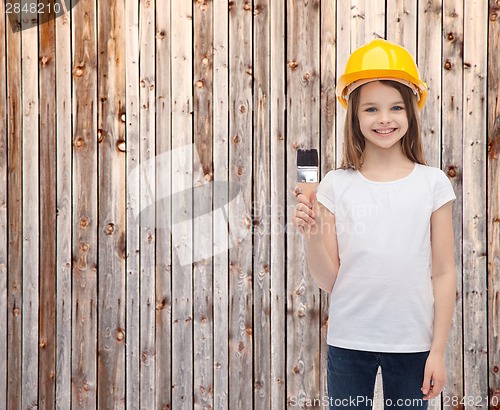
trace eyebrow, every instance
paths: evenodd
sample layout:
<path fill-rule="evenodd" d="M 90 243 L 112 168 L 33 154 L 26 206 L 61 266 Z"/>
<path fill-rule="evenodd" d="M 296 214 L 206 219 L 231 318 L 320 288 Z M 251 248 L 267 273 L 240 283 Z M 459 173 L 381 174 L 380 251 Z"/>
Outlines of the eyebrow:
<path fill-rule="evenodd" d="M 367 102 L 368 103 L 361 104 L 361 106 L 372 105 L 377 105 L 377 103 Z M 405 103 L 402 101 L 397 101 L 399 102 L 395 102 L 390 105 L 403 104 Z"/>

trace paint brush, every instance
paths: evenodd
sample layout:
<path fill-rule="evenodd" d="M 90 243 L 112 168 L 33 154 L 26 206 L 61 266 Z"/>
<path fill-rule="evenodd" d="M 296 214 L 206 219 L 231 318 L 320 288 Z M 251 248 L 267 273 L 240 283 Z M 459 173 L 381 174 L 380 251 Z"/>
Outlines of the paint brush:
<path fill-rule="evenodd" d="M 318 156 L 318 152 L 316 149 L 304 150 L 297 150 L 297 182 L 303 194 L 310 199 L 312 194 L 318 184 L 319 179 Z"/>

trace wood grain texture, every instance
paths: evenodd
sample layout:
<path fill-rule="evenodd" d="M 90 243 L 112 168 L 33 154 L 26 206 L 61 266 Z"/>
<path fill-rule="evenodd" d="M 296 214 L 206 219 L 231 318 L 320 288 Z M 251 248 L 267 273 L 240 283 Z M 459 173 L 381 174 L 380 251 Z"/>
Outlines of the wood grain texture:
<path fill-rule="evenodd" d="M 4 398 L 0 402 L 0 410 L 5 410 L 7 407 L 7 391 L 8 381 L 7 376 L 8 362 L 8 358 L 7 354 L 8 350 L 8 306 L 7 302 L 8 294 L 8 281 L 7 272 L 8 250 L 8 214 L 7 216 L 8 193 L 7 140 L 8 140 L 7 119 L 8 104 L 7 97 L 7 83 L 1 88 L 0 100 L 0 397 Z M 0 78 L 6 79 L 6 46 L 5 41 L 0 41 Z M 5 36 L 6 32 L 9 28 L 6 13 L 0 14 L 0 36 Z M 4 0 L 0 0 L 0 9 L 4 10 L 5 4 Z"/>
<path fill-rule="evenodd" d="M 321 2 L 321 52 L 320 56 L 321 64 L 321 119 L 320 127 L 321 131 L 320 140 L 321 141 L 320 152 L 321 163 L 320 174 L 323 177 L 331 170 L 336 168 L 336 151 L 335 130 L 336 122 L 335 113 L 337 102 L 335 89 L 337 36 L 336 35 L 336 10 L 334 2 Z M 320 290 L 320 347 L 321 351 L 320 360 L 320 378 L 321 382 L 320 397 L 328 396 L 327 378 L 328 346 L 326 341 L 328 329 L 328 324 L 330 293 Z"/>
<path fill-rule="evenodd" d="M 155 409 L 160 410 L 172 408 L 171 392 L 172 378 L 171 371 L 172 365 L 171 356 L 172 282 L 172 243 L 170 233 L 170 228 L 165 222 L 170 219 L 172 202 L 171 193 L 171 167 L 166 175 L 161 169 L 156 169 L 156 190 L 159 198 L 156 202 L 157 225 L 156 230 L 156 315 L 155 334 L 156 356 L 157 361 L 160 365 L 156 366 L 156 400 Z M 156 155 L 165 154 L 172 149 L 171 128 L 171 67 L 170 62 L 171 48 L 170 1 L 160 1 L 156 5 Z"/>
<path fill-rule="evenodd" d="M 487 273 L 486 258 L 487 254 L 486 199 L 486 159 L 484 154 L 486 150 L 486 84 L 487 64 L 486 53 L 477 45 L 486 44 L 487 32 L 487 1 L 483 0 L 464 1 L 464 39 L 463 58 L 464 62 L 463 85 L 463 204 L 463 300 L 464 368 L 465 398 L 488 396 L 487 295 Z"/>
<path fill-rule="evenodd" d="M 234 244 L 229 253 L 229 408 L 239 408 L 253 405 L 253 327 L 252 295 L 253 285 L 251 204 L 252 200 L 252 160 L 253 156 L 252 141 L 252 113 L 254 109 L 252 91 L 253 70 L 252 47 L 252 2 L 245 0 L 237 0 L 230 3 L 229 10 L 229 179 L 229 198 L 236 197 L 231 203 L 228 214 L 230 235 Z"/>
<path fill-rule="evenodd" d="M 56 90 L 54 86 L 56 79 L 55 20 L 49 20 L 39 27 L 39 50 L 40 55 L 38 60 L 39 86 L 40 90 L 39 99 L 40 122 L 39 127 L 39 192 L 40 218 L 39 225 L 40 235 L 43 239 L 40 243 L 39 309 L 39 340 L 38 403 L 39 407 L 45 408 L 53 406 L 55 399 L 56 351 L 56 298 L 57 292 L 56 277 L 56 218 Z M 51 17 L 47 14 L 45 18 Z"/>
<path fill-rule="evenodd" d="M 223 183 L 228 183 L 229 177 L 229 137 L 228 133 L 229 123 L 229 56 L 228 52 L 229 36 L 229 11 L 226 0 L 213 0 L 213 7 L 213 102 L 213 140 L 212 144 L 213 156 L 213 180 L 222 183 L 215 197 L 229 198 L 229 186 L 225 187 Z M 213 317 L 214 325 L 213 334 L 214 356 L 213 394 L 214 398 L 214 409 L 221 408 L 228 408 L 229 404 L 229 311 L 228 307 L 229 285 L 229 266 L 228 262 L 230 242 L 228 224 L 219 224 L 213 223 L 213 245 L 217 244 L 224 250 L 213 256 Z"/>
<path fill-rule="evenodd" d="M 139 216 L 140 208 L 140 174 L 133 171 L 139 166 L 140 154 L 140 129 L 139 60 L 140 56 L 139 41 L 139 7 L 135 7 L 135 0 L 125 0 L 125 67 L 126 89 L 126 171 L 127 175 L 126 242 L 127 255 L 126 262 L 126 329 L 125 333 L 126 341 L 125 359 L 126 377 L 125 384 L 126 388 L 125 395 L 127 408 L 140 408 L 140 292 L 140 220 Z"/>
<path fill-rule="evenodd" d="M 287 155 L 287 200 L 288 220 L 291 221 L 291 212 L 297 201 L 293 193 L 296 183 L 296 149 L 318 148 L 320 132 L 320 71 L 319 50 L 320 28 L 320 2 L 315 0 L 306 3 L 298 1 L 290 4 L 287 10 L 288 27 L 287 44 Z M 287 338 L 287 400 L 311 398 L 319 397 L 320 379 L 318 358 L 320 353 L 320 301 L 318 288 L 307 270 L 306 258 L 301 236 L 294 228 L 287 233 L 287 334 L 294 336 Z M 314 351 L 314 357 L 308 353 Z"/>
<path fill-rule="evenodd" d="M 212 53 L 213 47 L 213 4 L 209 2 L 198 2 L 193 4 L 193 65 L 194 69 L 193 76 L 195 85 L 193 93 L 194 143 L 200 161 L 193 160 L 193 182 L 194 189 L 193 214 L 198 217 L 193 224 L 193 329 L 193 400 L 196 408 L 213 408 L 213 331 L 214 325 L 212 309 L 213 303 L 213 231 L 212 208 L 217 208 L 216 194 L 217 184 L 214 193 L 213 174 L 213 131 L 212 127 L 213 107 Z"/>
<path fill-rule="evenodd" d="M 387 2 L 387 11 L 386 26 L 387 28 L 386 39 L 404 47 L 409 51 L 412 56 L 417 56 L 417 0 L 396 0 L 394 1 Z"/>
<path fill-rule="evenodd" d="M 487 201 L 488 261 L 488 324 L 489 370 L 488 374 L 489 380 L 490 403 L 500 409 L 500 159 L 500 76 L 498 54 L 500 47 L 500 2 L 489 0 L 488 20 L 489 26 L 488 36 L 487 73 L 487 83 L 488 97 L 487 101 L 488 113 L 487 133 L 488 137 L 487 177 L 488 195 Z"/>
<path fill-rule="evenodd" d="M 425 2 L 418 2 L 418 27 L 417 54 L 416 59 L 421 77 L 428 87 L 427 97 L 425 107 L 421 112 L 421 130 L 422 140 L 424 144 L 424 152 L 427 162 L 431 166 L 435 166 L 439 167 L 440 155 L 439 149 L 441 138 L 441 68 L 439 63 L 441 60 L 441 48 L 431 46 L 434 44 L 440 44 L 442 27 L 442 13 L 441 0 L 433 0 Z"/>
<path fill-rule="evenodd" d="M 97 232 L 98 215 L 97 192 L 97 70 L 95 20 L 96 12 L 94 3 L 82 1 L 77 4 L 73 10 L 72 42 L 73 58 L 73 182 L 73 225 L 72 256 L 73 260 L 72 273 L 73 282 L 72 303 L 72 407 L 85 408 L 96 407 L 97 393 L 97 258 L 98 251 Z"/>
<path fill-rule="evenodd" d="M 270 197 L 270 164 L 271 160 L 269 110 L 270 80 L 269 82 L 270 64 L 269 1 L 261 0 L 254 4 L 253 33 L 253 96 L 254 117 L 253 122 L 253 149 L 255 153 L 253 157 L 253 188 L 252 217 L 254 221 L 253 238 L 253 276 L 254 324 L 253 336 L 254 394 L 254 408 L 271 408 L 271 351 L 270 262 Z"/>
<path fill-rule="evenodd" d="M 138 154 L 140 170 L 139 199 L 139 210 L 144 211 L 150 203 L 150 199 L 154 194 L 156 183 L 155 143 L 156 139 L 156 116 L 155 97 L 156 93 L 155 58 L 155 1 L 143 0 L 140 4 L 139 14 L 140 18 L 139 29 L 139 136 Z M 155 323 L 155 272 L 155 246 L 156 239 L 155 230 L 156 214 L 153 206 L 152 212 L 146 213 L 142 212 L 140 216 L 140 229 L 139 240 L 140 258 L 139 291 L 139 340 L 140 380 L 139 384 L 140 404 L 140 409 L 151 409 L 155 407 L 156 368 Z"/>
<path fill-rule="evenodd" d="M 442 394 L 444 404 L 451 403 L 453 397 L 463 397 L 464 392 L 463 375 L 463 339 L 462 328 L 463 312 L 462 279 L 463 264 L 462 260 L 463 190 L 462 184 L 464 168 L 462 163 L 463 147 L 461 139 L 456 135 L 462 135 L 463 125 L 463 100 L 462 95 L 463 73 L 463 60 L 462 56 L 463 42 L 463 0 L 445 0 L 443 4 L 442 61 L 442 150 L 441 168 L 449 177 L 457 198 L 453 205 L 453 217 L 455 252 L 456 292 L 456 305 L 446 353 L 447 379 L 447 384 Z"/>
<path fill-rule="evenodd" d="M 125 77 L 118 74 L 123 72 L 125 67 L 124 30 L 124 11 L 120 2 L 112 0 L 104 4 L 98 2 L 98 40 L 98 103 L 98 183 L 99 201 L 98 212 L 99 216 L 98 233 L 99 252 L 98 265 L 98 366 L 98 408 L 121 409 L 125 408 L 125 287 L 126 230 L 125 203 L 126 198 L 125 157 L 126 146 L 125 135 Z"/>
<path fill-rule="evenodd" d="M 272 23 L 269 34 L 271 43 L 270 56 L 270 94 L 269 98 L 270 116 L 270 220 L 271 228 L 270 243 L 271 249 L 270 280 L 271 336 L 271 379 L 270 383 L 271 409 L 276 410 L 285 408 L 286 392 L 286 290 L 286 250 L 284 245 L 286 236 L 286 163 L 285 159 L 286 151 L 285 139 L 286 133 L 286 69 L 285 48 L 286 44 L 285 25 L 286 18 L 285 7 L 285 0 L 273 0 L 269 5 L 269 18 Z"/>
<path fill-rule="evenodd" d="M 57 209 L 56 234 L 57 242 L 56 259 L 57 291 L 56 332 L 57 338 L 56 342 L 55 409 L 69 409 L 71 405 L 71 392 L 72 306 L 72 165 L 72 118 L 71 89 L 72 85 L 71 44 L 71 32 L 70 27 L 71 17 L 69 13 L 55 20 L 56 28 L 57 47 L 55 49 L 56 56 L 55 60 L 57 84 L 56 89 L 56 126 L 57 138 L 56 142 L 57 158 L 57 174 L 56 199 Z"/>
<path fill-rule="evenodd" d="M 193 353 L 194 344 L 193 337 L 193 286 L 193 264 L 194 260 L 193 249 L 193 178 L 199 174 L 199 170 L 193 165 L 199 157 L 198 150 L 192 146 L 193 138 L 192 116 L 193 112 L 193 99 L 192 80 L 193 76 L 192 31 L 193 8 L 190 2 L 172 2 L 172 31 L 171 56 L 172 78 L 176 80 L 172 82 L 172 148 L 180 150 L 180 154 L 172 155 L 172 192 L 178 193 L 172 207 L 172 247 L 173 251 L 172 284 L 172 401 L 179 409 L 191 409 L 194 403 L 193 386 L 193 374 L 194 370 Z"/>
<path fill-rule="evenodd" d="M 11 27 L 6 29 L 6 46 L 9 57 L 7 61 L 7 130 L 8 134 L 7 141 L 8 150 L 7 157 L 8 168 L 7 183 L 9 191 L 7 198 L 8 259 L 7 300 L 8 327 L 7 354 L 8 359 L 7 368 L 8 379 L 7 394 L 7 409 L 21 409 L 21 400 L 22 374 L 21 370 L 22 358 L 22 285 L 23 281 L 22 272 L 23 249 L 22 220 L 22 182 L 23 165 L 22 152 L 22 108 L 21 47 L 21 31 L 13 32 L 13 21 L 20 23 L 20 15 L 10 16 Z"/>

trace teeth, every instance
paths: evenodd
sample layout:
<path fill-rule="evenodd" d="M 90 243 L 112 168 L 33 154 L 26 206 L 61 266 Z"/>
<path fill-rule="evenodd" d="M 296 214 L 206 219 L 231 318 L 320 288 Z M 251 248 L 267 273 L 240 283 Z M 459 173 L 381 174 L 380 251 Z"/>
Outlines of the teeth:
<path fill-rule="evenodd" d="M 375 130 L 375 132 L 383 134 L 387 134 L 392 132 L 396 129 L 385 129 L 383 130 Z"/>

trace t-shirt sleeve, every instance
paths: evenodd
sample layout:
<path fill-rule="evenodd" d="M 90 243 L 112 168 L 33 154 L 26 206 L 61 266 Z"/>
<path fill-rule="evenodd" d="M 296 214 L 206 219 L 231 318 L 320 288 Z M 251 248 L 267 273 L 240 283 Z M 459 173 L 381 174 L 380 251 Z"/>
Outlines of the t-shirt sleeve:
<path fill-rule="evenodd" d="M 334 214 L 336 213 L 334 191 L 334 181 L 333 183 L 334 175 L 334 171 L 329 171 L 326 175 L 320 182 L 318 186 L 316 195 L 319 203 L 323 205 Z"/>
<path fill-rule="evenodd" d="M 450 201 L 455 200 L 456 198 L 451 182 L 443 171 L 439 169 L 436 179 L 434 189 L 433 204 L 432 213 L 438 209 L 446 203 Z"/>

